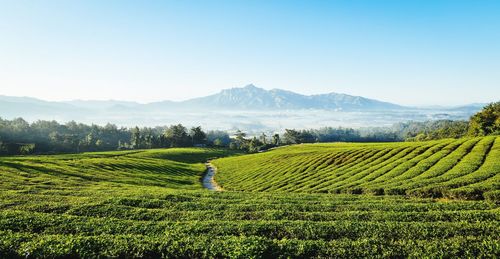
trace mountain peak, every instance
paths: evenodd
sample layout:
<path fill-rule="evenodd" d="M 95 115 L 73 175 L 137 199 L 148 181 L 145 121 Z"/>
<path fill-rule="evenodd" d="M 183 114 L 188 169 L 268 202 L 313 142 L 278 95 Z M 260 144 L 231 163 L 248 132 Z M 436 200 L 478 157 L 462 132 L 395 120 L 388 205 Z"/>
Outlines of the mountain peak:
<path fill-rule="evenodd" d="M 242 88 L 252 89 L 256 89 L 259 87 L 256 87 L 253 83 L 252 85 L 251 83 L 246 85 Z"/>
<path fill-rule="evenodd" d="M 245 93 L 258 93 L 268 92 L 266 89 L 260 88 L 256 86 L 253 84 L 248 84 L 242 87 L 235 87 L 227 89 L 223 89 L 220 93 L 226 94 Z"/>
<path fill-rule="evenodd" d="M 268 95 L 269 91 L 265 89 L 258 87 L 253 84 L 249 84 L 242 87 L 236 87 L 222 90 L 219 94 L 236 96 L 237 95 L 246 95 L 247 98 L 252 98 L 257 95 Z"/>

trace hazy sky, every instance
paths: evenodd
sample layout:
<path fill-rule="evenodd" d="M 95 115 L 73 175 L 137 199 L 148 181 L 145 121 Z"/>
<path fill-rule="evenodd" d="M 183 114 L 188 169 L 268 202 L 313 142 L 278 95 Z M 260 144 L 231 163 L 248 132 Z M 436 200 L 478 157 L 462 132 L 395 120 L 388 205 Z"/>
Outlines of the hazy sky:
<path fill-rule="evenodd" d="M 449 105 L 500 100 L 500 1 L 437 1 L 377 1 L 373 0 L 319 1 L 116 1 L 44 1 L 0 0 L 0 95 L 30 96 L 52 100 L 83 99 L 119 99 L 145 102 L 159 100 L 178 100 L 215 93 L 221 89 L 242 86 L 251 83 L 267 89 L 280 88 L 306 94 L 336 92 L 358 95 L 408 105 L 422 105 L 439 104 Z"/>

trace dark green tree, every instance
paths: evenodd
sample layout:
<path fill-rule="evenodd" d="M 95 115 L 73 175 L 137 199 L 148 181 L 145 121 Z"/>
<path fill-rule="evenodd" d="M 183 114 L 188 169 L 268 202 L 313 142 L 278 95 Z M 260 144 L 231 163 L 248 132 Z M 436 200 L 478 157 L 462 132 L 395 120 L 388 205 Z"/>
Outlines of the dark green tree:
<path fill-rule="evenodd" d="M 263 144 L 263 143 L 259 141 L 256 137 L 254 137 L 249 141 L 248 146 L 248 152 L 253 153 L 258 152 Z"/>
<path fill-rule="evenodd" d="M 202 130 L 201 126 L 197 126 L 199 127 L 192 127 L 190 130 L 190 134 L 189 134 L 192 140 L 192 144 L 195 145 L 202 144 L 206 144 L 207 138 L 207 134 Z"/>
<path fill-rule="evenodd" d="M 267 135 L 263 132 L 259 138 L 260 142 L 264 145 L 268 144 L 267 143 Z"/>
<path fill-rule="evenodd" d="M 241 130 L 237 130 L 237 131 L 235 134 L 235 143 L 238 148 L 239 149 L 243 150 L 247 150 L 248 148 L 248 140 L 244 137 L 246 137 L 246 133 L 242 132 Z"/>
<path fill-rule="evenodd" d="M 296 144 L 301 143 L 300 140 L 300 135 L 301 135 L 299 131 L 292 129 L 285 129 L 285 133 L 283 135 L 283 139 L 285 143 L 290 144 Z"/>
<path fill-rule="evenodd" d="M 275 146 L 279 146 L 280 144 L 280 135 L 278 134 L 274 134 L 273 137 L 273 143 Z"/>
<path fill-rule="evenodd" d="M 190 146 L 190 145 L 192 141 L 187 132 L 187 129 L 181 124 L 177 124 L 179 125 L 173 125 L 169 127 L 169 128 L 165 130 L 164 135 L 167 141 L 170 145 L 170 147 L 183 147 Z"/>
<path fill-rule="evenodd" d="M 131 131 L 131 138 L 130 142 L 132 146 L 132 148 L 136 149 L 141 147 L 141 135 L 140 130 L 136 125 Z"/>
<path fill-rule="evenodd" d="M 482 110 L 471 117 L 469 124 L 469 135 L 474 136 L 483 136 L 493 134 L 500 134 L 500 101 L 493 103 L 489 104 L 482 109 Z"/>
<path fill-rule="evenodd" d="M 229 146 L 231 139 L 228 133 L 224 131 L 216 130 L 214 131 L 208 131 L 207 134 L 207 141 L 209 145 L 221 146 Z M 214 142 L 218 141 L 217 142 L 217 143 Z"/>

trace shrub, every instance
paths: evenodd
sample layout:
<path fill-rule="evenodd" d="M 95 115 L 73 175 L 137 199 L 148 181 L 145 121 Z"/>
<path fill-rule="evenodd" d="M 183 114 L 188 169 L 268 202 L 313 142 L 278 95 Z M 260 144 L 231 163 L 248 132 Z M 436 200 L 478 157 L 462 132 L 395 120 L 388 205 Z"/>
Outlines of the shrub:
<path fill-rule="evenodd" d="M 493 190 L 495 191 L 491 191 L 484 193 L 484 197 L 487 201 L 495 204 L 500 205 L 500 190 Z"/>
<path fill-rule="evenodd" d="M 480 200 L 484 199 L 483 195 L 483 191 L 477 188 L 472 188 L 464 187 L 462 188 L 461 188 L 449 190 L 444 193 L 444 197 L 452 199 L 475 200 Z"/>

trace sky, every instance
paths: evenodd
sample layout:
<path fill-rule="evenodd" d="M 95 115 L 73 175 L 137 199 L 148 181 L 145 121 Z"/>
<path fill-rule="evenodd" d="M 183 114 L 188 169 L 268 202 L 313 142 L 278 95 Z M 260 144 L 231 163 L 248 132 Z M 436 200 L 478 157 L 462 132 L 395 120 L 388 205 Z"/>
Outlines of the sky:
<path fill-rule="evenodd" d="M 215 93 L 223 89 L 253 84 L 266 89 L 278 88 L 308 94 L 336 92 L 362 96 L 405 105 L 456 105 L 500 100 L 500 1 L 423 0 L 407 1 L 346 0 L 326 1 L 274 1 L 270 0 L 198 1 L 97 1 L 48 1 L 0 0 L 0 95 L 29 96 L 49 100 L 93 99 L 100 100 L 113 99 L 146 102 L 165 100 L 183 100 Z"/>

